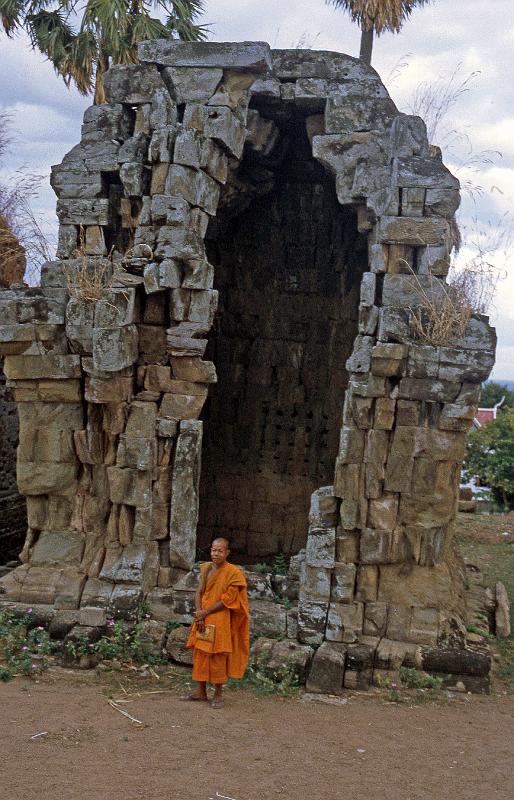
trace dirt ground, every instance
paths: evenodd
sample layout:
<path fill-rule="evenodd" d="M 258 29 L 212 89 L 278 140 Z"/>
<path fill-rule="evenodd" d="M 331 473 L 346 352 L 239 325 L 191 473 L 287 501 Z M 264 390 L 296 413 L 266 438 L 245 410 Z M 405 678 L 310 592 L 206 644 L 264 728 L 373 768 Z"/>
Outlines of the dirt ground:
<path fill-rule="evenodd" d="M 512 800 L 514 795 L 514 640 L 490 643 L 501 650 L 495 665 L 495 693 L 488 697 L 437 692 L 437 700 L 402 692 L 402 703 L 392 702 L 390 692 L 350 693 L 335 705 L 306 701 L 301 694 L 286 699 L 256 694 L 249 690 L 228 690 L 224 709 L 215 711 L 206 705 L 179 702 L 190 674 L 182 668 L 160 671 L 160 677 L 141 678 L 127 670 L 97 673 L 52 668 L 36 681 L 20 678 L 0 686 L 0 800 L 19 800 L 261 800 L 455 800 Z M 459 514 L 458 540 L 465 558 L 481 568 L 486 586 L 502 579 L 514 598 L 514 514 L 489 516 Z M 142 722 L 135 723 L 119 711 L 125 711 Z"/>
<path fill-rule="evenodd" d="M 351 695 L 339 706 L 308 702 L 298 697 L 284 699 L 256 695 L 248 691 L 229 691 L 224 709 L 214 710 L 205 704 L 180 703 L 178 688 L 157 693 L 156 684 L 127 695 L 94 675 L 52 670 L 36 683 L 20 678 L 0 687 L 1 716 L 0 733 L 0 797 L 12 800 L 205 800 L 224 798 L 235 800 L 335 800 L 378 797 L 384 800 L 473 800 L 480 798 L 510 800 L 514 797 L 514 698 L 458 695 L 443 703 L 418 705 L 390 703 L 386 696 Z M 109 695 L 130 701 L 117 705 L 145 724 L 137 725 L 109 704 Z"/>

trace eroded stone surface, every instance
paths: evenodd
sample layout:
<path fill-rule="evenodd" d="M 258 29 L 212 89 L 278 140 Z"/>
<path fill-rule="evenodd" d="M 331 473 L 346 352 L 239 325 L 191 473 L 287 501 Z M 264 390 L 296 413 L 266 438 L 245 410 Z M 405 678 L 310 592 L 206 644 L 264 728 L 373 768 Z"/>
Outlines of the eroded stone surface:
<path fill-rule="evenodd" d="M 412 322 L 427 298 L 445 298 L 453 216 L 459 201 L 458 182 L 430 149 L 423 121 L 398 112 L 372 67 L 343 54 L 271 50 L 263 43 L 194 43 L 165 40 L 140 44 L 141 64 L 113 66 L 104 79 L 109 103 L 86 110 L 81 141 L 52 172 L 60 223 L 58 260 L 43 267 L 41 288 L 6 289 L 1 295 L 0 353 L 19 412 L 18 488 L 27 496 L 28 524 L 22 567 L 0 580 L 9 600 L 54 605 L 56 629 L 63 634 L 105 623 L 106 613 L 132 619 L 145 596 L 159 622 L 147 635 L 151 652 L 162 647 L 162 622 L 189 623 L 194 605 L 196 546 L 206 550 L 215 535 L 229 535 L 234 554 L 247 563 L 296 553 L 289 575 L 260 581 L 250 571 L 254 634 L 285 638 L 262 647 L 274 663 L 290 657 L 303 680 L 316 646 L 309 684 L 311 691 L 339 693 L 344 688 L 362 688 L 405 663 L 484 679 L 489 663 L 480 655 L 461 652 L 464 605 L 462 579 L 450 555 L 460 465 L 481 382 L 487 378 L 494 362 L 495 334 L 485 317 L 472 316 L 463 335 L 441 345 L 416 340 Z M 187 663 L 183 627 L 168 639 L 169 657 Z M 507 631 L 505 597 L 497 590 L 496 632 Z M 287 610 L 284 598 L 299 605 Z"/>

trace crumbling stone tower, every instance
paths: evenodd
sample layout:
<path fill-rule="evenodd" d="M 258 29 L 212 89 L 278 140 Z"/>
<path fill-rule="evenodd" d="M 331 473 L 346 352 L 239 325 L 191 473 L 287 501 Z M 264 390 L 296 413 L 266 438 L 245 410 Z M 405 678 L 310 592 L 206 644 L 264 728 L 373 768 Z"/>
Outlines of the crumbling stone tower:
<path fill-rule="evenodd" d="M 440 293 L 449 264 L 452 219 L 459 203 L 459 186 L 428 142 L 423 120 L 398 113 L 374 69 L 349 56 L 324 52 L 271 50 L 263 43 L 224 44 L 153 41 L 140 45 L 140 65 L 114 66 L 104 80 L 109 103 L 86 110 L 81 141 L 51 173 L 60 224 L 58 260 L 44 266 L 40 288 L 2 292 L 1 350 L 20 416 L 18 483 L 27 500 L 29 528 L 20 567 L 2 581 L 9 601 L 45 604 L 65 631 L 74 625 L 104 625 L 107 614 L 129 615 L 145 597 L 157 617 L 187 621 L 191 606 L 191 572 L 197 556 L 219 532 L 231 537 L 234 556 L 244 564 L 301 550 L 298 605 L 278 633 L 317 648 L 310 683 L 327 688 L 362 685 L 402 662 L 458 674 L 485 675 L 489 661 L 465 647 L 463 580 L 452 550 L 452 526 L 465 437 L 483 381 L 494 361 L 495 337 L 485 318 L 471 318 L 464 336 L 437 347 L 419 343 L 410 326 L 422 292 Z"/>

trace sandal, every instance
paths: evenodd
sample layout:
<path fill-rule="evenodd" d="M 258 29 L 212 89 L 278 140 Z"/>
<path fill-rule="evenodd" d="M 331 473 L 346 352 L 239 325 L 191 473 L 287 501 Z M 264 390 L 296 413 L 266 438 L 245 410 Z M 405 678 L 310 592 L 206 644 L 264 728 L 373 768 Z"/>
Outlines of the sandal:
<path fill-rule="evenodd" d="M 210 704 L 213 709 L 218 709 L 223 708 L 224 704 L 223 700 L 220 698 L 213 698 Z"/>
<path fill-rule="evenodd" d="M 179 698 L 180 701 L 203 702 L 207 702 L 208 701 L 208 697 L 207 696 L 203 697 L 198 697 L 194 695 L 185 695 L 180 697 Z"/>

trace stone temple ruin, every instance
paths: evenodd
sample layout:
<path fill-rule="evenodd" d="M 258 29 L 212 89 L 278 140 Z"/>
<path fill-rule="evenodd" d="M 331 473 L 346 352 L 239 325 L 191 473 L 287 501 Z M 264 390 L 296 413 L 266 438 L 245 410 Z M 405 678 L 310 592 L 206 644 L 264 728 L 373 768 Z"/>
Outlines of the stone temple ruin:
<path fill-rule="evenodd" d="M 488 686 L 489 655 L 466 641 L 466 598 L 463 568 L 451 544 L 460 468 L 480 386 L 494 364 L 495 334 L 484 317 L 472 317 L 464 336 L 437 347 L 416 340 L 410 323 L 424 296 L 438 296 L 448 270 L 459 185 L 428 141 L 422 119 L 399 113 L 374 69 L 349 56 L 327 52 L 271 50 L 263 43 L 189 43 L 159 40 L 140 45 L 140 65 L 114 66 L 105 78 L 108 103 L 86 110 L 81 140 L 51 172 L 60 226 L 57 260 L 44 266 L 39 288 L 18 288 L 1 292 L 0 350 L 19 413 L 18 486 L 27 499 L 28 531 L 19 567 L 2 579 L 3 602 L 31 604 L 59 636 L 94 635 L 112 615 L 130 618 L 143 600 L 151 610 L 154 635 L 162 646 L 165 621 L 190 622 L 197 560 L 207 557 L 210 541 L 220 533 L 231 538 L 233 560 L 247 566 L 257 651 L 297 660 L 312 690 L 329 691 L 369 686 L 404 664 L 443 674 L 473 690 Z M 292 557 L 288 576 L 272 577 L 251 570 L 258 561 L 272 563 L 277 553 Z M 171 632 L 169 654 L 180 653 L 186 627 Z"/>

